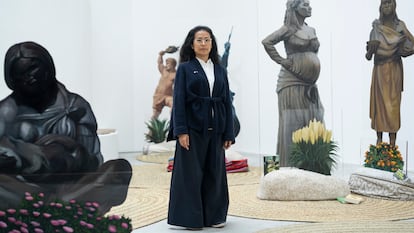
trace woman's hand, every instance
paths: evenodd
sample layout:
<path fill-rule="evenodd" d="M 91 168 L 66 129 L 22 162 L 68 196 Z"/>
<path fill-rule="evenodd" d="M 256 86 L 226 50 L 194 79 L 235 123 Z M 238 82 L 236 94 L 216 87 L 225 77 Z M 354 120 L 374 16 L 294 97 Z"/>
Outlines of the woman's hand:
<path fill-rule="evenodd" d="M 282 59 L 280 63 L 285 69 L 290 70 L 291 70 L 291 68 L 293 63 L 291 59 L 283 59 L 283 61 Z"/>
<path fill-rule="evenodd" d="M 187 134 L 182 134 L 178 136 L 179 142 L 181 146 L 187 150 L 189 150 L 190 143 L 189 142 L 189 135 Z"/>
<path fill-rule="evenodd" d="M 230 148 L 231 144 L 232 146 L 232 141 L 225 141 L 223 145 L 223 148 L 226 149 Z"/>

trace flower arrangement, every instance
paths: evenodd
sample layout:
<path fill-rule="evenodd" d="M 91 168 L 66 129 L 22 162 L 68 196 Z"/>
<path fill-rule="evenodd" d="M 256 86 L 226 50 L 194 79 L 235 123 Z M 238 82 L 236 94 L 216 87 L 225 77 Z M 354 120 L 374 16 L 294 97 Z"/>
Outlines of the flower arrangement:
<path fill-rule="evenodd" d="M 131 220 L 123 216 L 114 215 L 108 216 L 100 216 L 97 212 L 99 204 L 94 202 L 78 203 L 74 200 L 67 203 L 62 201 L 56 201 L 45 204 L 43 192 L 33 196 L 31 193 L 25 193 L 25 197 L 21 204 L 21 208 L 15 209 L 11 208 L 6 210 L 0 210 L 0 232 L 23 233 L 41 233 L 60 232 L 64 233 L 81 232 L 93 232 L 100 233 L 105 232 L 116 233 L 130 233 L 132 230 Z"/>
<path fill-rule="evenodd" d="M 309 125 L 297 130 L 292 133 L 292 142 L 293 142 L 289 161 L 291 165 L 303 169 L 327 175 L 331 175 L 331 168 L 336 165 L 336 152 L 338 148 L 337 144 L 331 140 L 332 134 L 331 130 L 326 130 L 323 123 L 314 119 L 309 122 Z"/>
<path fill-rule="evenodd" d="M 389 143 L 383 142 L 377 145 L 370 145 L 369 150 L 365 152 L 364 166 L 392 172 L 396 172 L 398 169 L 403 170 L 404 163 L 402 156 L 397 146 L 392 147 Z"/>

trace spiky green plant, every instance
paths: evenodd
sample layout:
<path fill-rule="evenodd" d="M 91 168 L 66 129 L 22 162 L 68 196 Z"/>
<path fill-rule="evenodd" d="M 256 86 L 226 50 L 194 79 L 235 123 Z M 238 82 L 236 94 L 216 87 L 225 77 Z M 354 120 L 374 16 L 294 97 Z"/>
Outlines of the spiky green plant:
<path fill-rule="evenodd" d="M 324 124 L 315 120 L 314 121 L 310 121 L 309 126 L 305 127 L 294 132 L 292 138 L 293 143 L 289 160 L 292 166 L 311 171 L 327 175 L 331 175 L 331 170 L 336 164 L 336 152 L 338 148 L 337 144 L 331 140 L 331 131 L 325 129 Z"/>
<path fill-rule="evenodd" d="M 169 121 L 165 120 L 161 120 L 157 118 L 154 118 L 145 123 L 148 129 L 148 133 L 145 133 L 145 137 L 146 141 L 150 142 L 159 143 L 163 142 L 166 140 L 167 134 L 169 130 Z"/>

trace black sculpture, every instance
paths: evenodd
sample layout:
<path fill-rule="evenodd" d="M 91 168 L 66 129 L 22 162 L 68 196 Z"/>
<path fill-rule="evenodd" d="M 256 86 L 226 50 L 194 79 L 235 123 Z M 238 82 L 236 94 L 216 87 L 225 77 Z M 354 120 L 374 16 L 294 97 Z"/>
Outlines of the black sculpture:
<path fill-rule="evenodd" d="M 37 193 L 42 192 L 46 195 L 46 200 L 51 200 L 59 199 L 67 202 L 73 199 L 77 201 L 91 201 L 100 203 L 99 212 L 103 214 L 109 211 L 112 206 L 120 205 L 125 200 L 132 172 L 129 162 L 123 159 L 112 160 L 103 163 L 103 157 L 100 151 L 100 143 L 96 132 L 97 128 L 96 119 L 88 102 L 80 96 L 67 90 L 64 85 L 56 80 L 54 62 L 48 51 L 39 44 L 32 42 L 23 42 L 11 46 L 5 55 L 4 71 L 6 84 L 13 92 L 0 102 L 0 201 L 0 209 L 18 206 L 25 192 Z"/>
<path fill-rule="evenodd" d="M 225 42 L 224 47 L 225 49 L 223 54 L 220 58 L 220 63 L 226 70 L 227 72 L 228 61 L 231 44 L 230 41 L 232 35 L 233 27 L 232 27 L 228 37 L 228 40 Z M 232 105 L 233 118 L 234 126 L 234 131 L 235 137 L 237 137 L 240 131 L 240 122 L 236 113 L 234 104 L 233 104 Z M 236 92 L 230 91 L 231 93 L 231 97 L 232 103 L 233 103 L 234 97 Z"/>

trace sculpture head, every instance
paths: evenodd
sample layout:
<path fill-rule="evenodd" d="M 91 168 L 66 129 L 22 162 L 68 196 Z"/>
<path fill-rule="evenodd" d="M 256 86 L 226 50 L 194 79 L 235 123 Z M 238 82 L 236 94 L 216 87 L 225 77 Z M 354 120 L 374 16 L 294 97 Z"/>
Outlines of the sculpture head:
<path fill-rule="evenodd" d="M 381 22 L 383 18 L 387 16 L 390 16 L 394 18 L 394 20 L 398 20 L 398 18 L 396 12 L 396 0 L 381 0 L 381 3 L 379 8 L 380 16 L 380 18 Z"/>
<path fill-rule="evenodd" d="M 166 62 L 167 71 L 172 72 L 170 71 L 174 71 L 177 64 L 176 59 L 172 58 L 168 58 L 167 57 Z"/>
<path fill-rule="evenodd" d="M 23 42 L 14 45 L 9 48 L 5 56 L 4 69 L 5 81 L 8 87 L 12 90 L 14 95 L 21 99 L 30 99 L 34 102 L 33 98 L 37 99 L 45 95 L 45 93 L 51 91 L 56 83 L 54 62 L 48 51 L 40 45 L 34 42 Z"/>
<path fill-rule="evenodd" d="M 309 0 L 288 0 L 286 4 L 286 9 L 284 21 L 284 24 L 290 28 L 296 29 L 296 30 L 300 28 L 298 17 L 304 17 L 302 18 L 310 17 L 312 8 L 310 6 Z"/>

